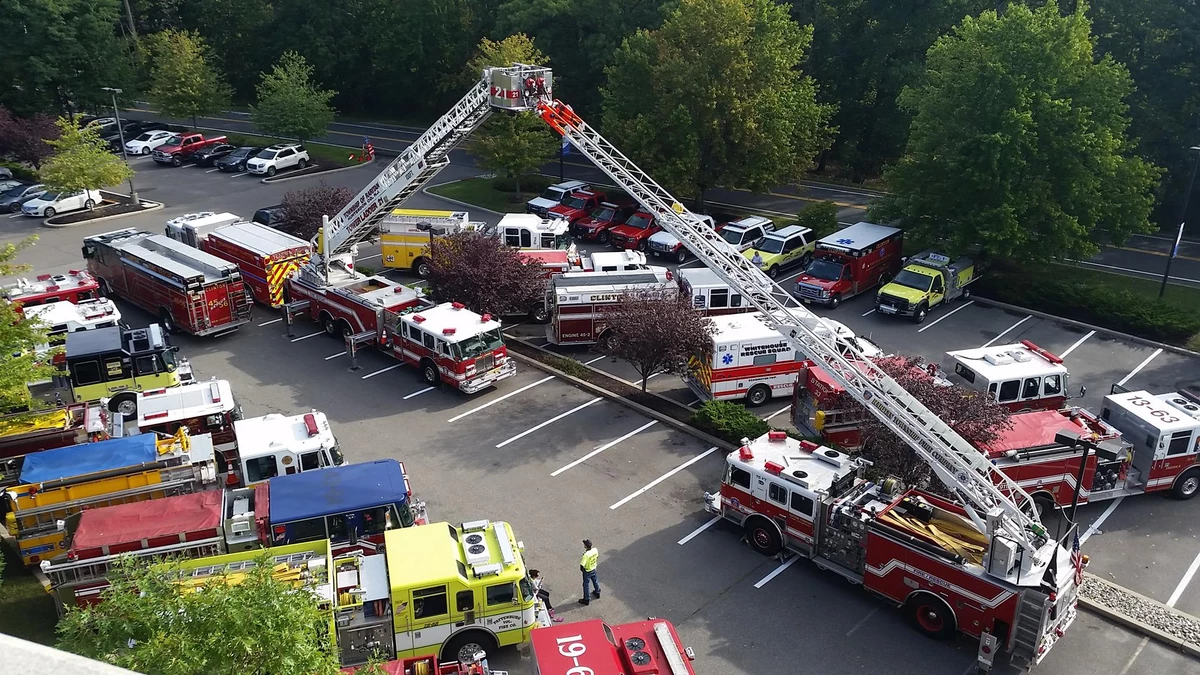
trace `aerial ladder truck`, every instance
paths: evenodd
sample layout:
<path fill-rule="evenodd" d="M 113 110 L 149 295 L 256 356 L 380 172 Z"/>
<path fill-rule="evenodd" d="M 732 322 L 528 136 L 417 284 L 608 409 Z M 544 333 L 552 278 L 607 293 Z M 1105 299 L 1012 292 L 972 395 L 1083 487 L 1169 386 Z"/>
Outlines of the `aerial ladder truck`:
<path fill-rule="evenodd" d="M 850 395 L 912 448 L 950 492 L 968 521 L 987 541 L 978 573 L 1015 589 L 1044 590 L 1045 602 L 1034 610 L 1034 633 L 1021 643 L 1034 646 L 1028 653 L 1012 648 L 1022 627 L 1015 626 L 1004 647 L 1033 664 L 1040 662 L 1074 617 L 1079 571 L 1070 580 L 1070 562 L 1080 558 L 1067 545 L 1050 537 L 1038 518 L 1030 495 L 875 364 L 856 345 L 820 328 L 822 320 L 770 279 L 709 226 L 703 216 L 691 212 L 565 104 L 552 97 L 550 69 L 514 63 L 511 67 L 485 69 L 480 82 L 333 218 L 325 218 L 316 244 L 317 252 L 296 278 L 310 283 L 336 284 L 363 278 L 352 270 L 356 246 L 376 233 L 379 221 L 448 164 L 448 152 L 497 108 L 510 112 L 534 112 L 635 200 L 696 257 L 764 315 L 764 320 L 830 375 Z M 981 635 L 981 662 L 997 648 L 996 639 Z"/>

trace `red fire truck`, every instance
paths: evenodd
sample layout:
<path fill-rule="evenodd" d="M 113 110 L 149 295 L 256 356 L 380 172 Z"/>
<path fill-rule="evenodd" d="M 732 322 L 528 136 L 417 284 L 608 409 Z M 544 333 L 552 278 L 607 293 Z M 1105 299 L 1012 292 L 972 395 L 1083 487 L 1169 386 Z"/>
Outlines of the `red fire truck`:
<path fill-rule="evenodd" d="M 32 281 L 22 278 L 0 289 L 0 296 L 16 305 L 19 311 L 19 307 L 32 306 L 62 301 L 75 303 L 99 297 L 99 286 L 95 278 L 87 271 L 71 270 L 64 274 L 40 274 Z"/>
<path fill-rule="evenodd" d="M 843 301 L 873 288 L 893 276 L 900 270 L 902 261 L 903 233 L 900 229 L 864 222 L 860 222 L 816 241 L 812 262 L 796 280 L 796 295 L 806 303 L 816 303 L 835 308 Z"/>
<path fill-rule="evenodd" d="M 1061 358 L 1027 339 L 1018 344 L 1003 345 L 947 352 L 947 368 L 954 372 L 950 379 L 976 391 L 987 392 L 990 398 L 1016 412 L 1031 410 L 1055 410 L 1062 407 L 1070 397 L 1067 392 L 1069 374 Z M 1080 397 L 1087 391 L 1081 387 Z"/>
<path fill-rule="evenodd" d="M 664 268 L 651 266 L 644 270 L 612 272 L 583 272 L 555 275 L 547 292 L 547 303 L 550 309 L 550 322 L 547 326 L 547 339 L 551 344 L 576 345 L 595 344 L 604 340 L 608 325 L 607 314 L 615 307 L 625 293 L 645 290 L 671 293 L 678 292 L 670 272 Z"/>
<path fill-rule="evenodd" d="M 1086 560 L 1063 547 L 1051 549 L 1056 569 L 1075 572 L 1028 579 L 1008 572 L 1011 561 L 988 550 L 997 545 L 980 532 L 961 506 L 920 490 L 904 489 L 896 481 L 870 482 L 860 477 L 864 463 L 840 452 L 773 431 L 729 454 L 718 494 L 705 494 L 706 508 L 744 530 L 748 544 L 767 556 L 786 551 L 812 560 L 820 569 L 834 572 L 904 609 L 919 631 L 934 638 L 949 638 L 960 632 L 989 642 L 993 637 L 998 647 L 1020 660 L 1036 664 L 1076 617 L 1076 592 Z"/>
<path fill-rule="evenodd" d="M 117 295 L 156 316 L 168 331 L 179 330 L 199 336 L 216 335 L 230 332 L 251 320 L 250 298 L 237 265 L 160 235 L 129 228 L 85 238 L 82 255 L 88 261 L 88 269 L 98 278 L 102 293 L 107 296 Z"/>
<path fill-rule="evenodd" d="M 291 235 L 258 223 L 249 222 L 234 214 L 205 212 L 182 216 L 168 221 L 166 231 L 168 237 L 205 251 L 237 265 L 255 301 L 276 309 L 284 304 L 284 281 L 308 261 L 311 251 L 309 243 Z"/>
<path fill-rule="evenodd" d="M 415 307 L 430 306 L 429 302 L 408 287 L 381 276 L 364 277 L 356 274 L 347 277 L 340 282 L 323 285 L 301 275 L 289 276 L 285 282 L 290 301 L 284 305 L 284 314 L 290 330 L 296 315 L 304 313 L 319 324 L 328 335 L 346 339 L 358 335 L 369 335 L 371 341 L 378 333 L 384 313 L 396 313 Z"/>

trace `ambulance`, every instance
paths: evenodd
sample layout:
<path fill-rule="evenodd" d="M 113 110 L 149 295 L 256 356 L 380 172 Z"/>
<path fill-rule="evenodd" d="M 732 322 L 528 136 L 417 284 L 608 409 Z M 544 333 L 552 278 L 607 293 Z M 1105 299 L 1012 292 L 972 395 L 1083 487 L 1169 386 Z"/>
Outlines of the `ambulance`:
<path fill-rule="evenodd" d="M 684 268 L 676 270 L 680 293 L 690 298 L 692 306 L 706 316 L 715 316 L 756 311 L 756 308 L 739 293 L 735 291 L 713 271 L 705 266 L 698 268 Z"/>
<path fill-rule="evenodd" d="M 996 402 L 1016 412 L 1032 410 L 1056 410 L 1064 406 L 1068 398 L 1068 370 L 1063 364 L 1063 359 L 1027 339 L 1019 343 L 947 352 L 946 368 L 952 370 L 951 381 L 976 391 L 985 392 Z M 1087 389 L 1081 387 L 1079 397 L 1083 396 Z"/>
<path fill-rule="evenodd" d="M 496 227 L 495 232 L 507 246 L 524 250 L 555 250 L 566 249 L 571 246 L 569 221 L 553 216 L 545 218 L 532 214 L 519 214 L 511 213 L 503 216 Z"/>
<path fill-rule="evenodd" d="M 605 340 L 608 323 L 607 315 L 613 311 L 626 293 L 642 291 L 678 292 L 672 274 L 666 268 L 650 266 L 643 270 L 608 272 L 581 272 L 556 275 L 551 281 L 547 294 L 547 303 L 550 319 L 546 327 L 547 340 L 552 344 L 581 345 L 601 343 Z"/>

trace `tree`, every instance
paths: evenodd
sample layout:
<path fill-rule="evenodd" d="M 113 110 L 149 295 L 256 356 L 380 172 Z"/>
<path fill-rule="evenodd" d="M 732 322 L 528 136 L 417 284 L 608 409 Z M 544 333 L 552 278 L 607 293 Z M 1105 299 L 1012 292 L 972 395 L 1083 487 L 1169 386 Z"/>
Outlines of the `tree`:
<path fill-rule="evenodd" d="M 344 186 L 331 186 L 322 179 L 317 186 L 287 192 L 282 201 L 285 221 L 278 229 L 310 241 L 316 234 L 322 223 L 322 216 L 332 217 L 341 211 L 354 196 L 354 192 Z"/>
<path fill-rule="evenodd" d="M 477 313 L 488 313 L 498 317 L 531 313 L 535 305 L 543 301 L 545 286 L 544 271 L 539 260 L 523 256 L 518 250 L 506 246 L 499 238 L 472 231 L 466 231 L 433 238 L 430 249 L 428 280 L 433 296 L 440 301 L 458 301 Z"/>
<path fill-rule="evenodd" d="M 816 85 L 799 71 L 812 36 L 812 27 L 802 28 L 789 19 L 786 9 L 772 0 L 682 0 L 657 32 L 640 31 L 624 41 L 609 69 L 603 93 L 603 125 L 606 135 L 620 140 L 640 166 L 669 187 L 703 201 L 706 190 L 716 186 L 743 187 L 759 191 L 800 176 L 818 151 L 828 147 L 832 138 L 828 122 L 832 109 L 816 102 Z"/>
<path fill-rule="evenodd" d="M 219 112 L 228 106 L 232 93 L 221 74 L 210 65 L 208 47 L 197 32 L 168 30 L 151 36 L 150 47 L 153 58 L 148 96 L 160 113 L 169 117 L 191 118 L 193 127 L 197 126 L 197 116 Z"/>
<path fill-rule="evenodd" d="M 560 146 L 560 140 L 538 116 L 531 112 L 494 114 L 478 131 L 474 151 L 483 167 L 514 181 L 516 186 L 512 201 L 517 202 L 523 201 L 520 186 L 522 177 L 535 170 L 552 158 Z M 476 80 L 486 66 L 508 66 L 515 62 L 549 66 L 548 58 L 538 50 L 531 39 L 523 34 L 515 34 L 499 42 L 483 39 L 475 56 L 468 64 L 467 70 Z"/>
<path fill-rule="evenodd" d="M 46 326 L 35 320 L 23 320 L 10 302 L 0 302 L 0 352 L 8 356 L 0 361 L 0 411 L 21 410 L 35 404 L 26 384 L 49 379 L 53 374 L 53 368 L 37 355 L 37 349 L 47 344 Z M 30 266 L 13 263 L 19 252 L 29 247 L 38 239 L 35 235 L 16 244 L 10 243 L 0 246 L 0 277 L 12 276 L 28 270 Z"/>
<path fill-rule="evenodd" d="M 663 373 L 685 375 L 689 370 L 689 358 L 709 350 L 711 336 L 715 330 L 710 321 L 692 307 L 688 297 L 672 292 L 656 290 L 639 290 L 625 293 L 610 314 L 606 335 L 601 335 L 601 346 L 610 356 L 629 362 L 641 377 L 641 390 L 646 392 L 647 382 L 652 375 Z"/>
<path fill-rule="evenodd" d="M 16 117 L 6 109 L 0 107 L 0 156 L 9 156 L 17 160 L 39 167 L 52 153 L 52 147 L 47 141 L 59 138 L 59 130 L 52 118 L 40 113 L 28 118 Z"/>
<path fill-rule="evenodd" d="M 301 141 L 322 135 L 334 117 L 334 111 L 329 102 L 336 95 L 336 91 L 320 89 L 312 79 L 313 69 L 297 52 L 289 51 L 283 54 L 270 73 L 264 73 L 257 89 L 258 103 L 251 107 L 251 117 L 260 128 L 269 133 L 287 137 L 295 137 Z"/>
<path fill-rule="evenodd" d="M 831 201 L 821 201 L 808 206 L 798 215 L 796 224 L 800 226 L 810 228 L 818 238 L 834 232 L 838 227 L 837 215 L 839 208 L 837 204 Z"/>
<path fill-rule="evenodd" d="M 126 558 L 118 561 L 108 575 L 111 586 L 103 592 L 101 603 L 87 608 L 69 610 L 58 626 L 59 648 L 131 670 L 159 675 L 292 675 L 297 674 L 332 675 L 338 672 L 337 659 L 321 630 L 330 618 L 317 607 L 317 599 L 307 590 L 297 592 L 294 584 L 275 579 L 270 555 L 264 552 L 257 565 L 239 574 L 239 578 L 215 577 L 197 593 L 172 580 L 180 572 L 172 564 L 156 565 L 146 559 Z"/>
<path fill-rule="evenodd" d="M 42 181 L 50 190 L 61 191 L 94 190 L 115 185 L 133 176 L 133 170 L 119 157 L 110 152 L 108 146 L 100 137 L 96 127 L 80 128 L 76 120 L 62 117 L 56 122 L 61 133 L 60 138 L 47 142 L 55 148 L 55 154 L 42 166 L 40 174 Z"/>
<path fill-rule="evenodd" d="M 991 442 L 1012 426 L 1009 409 L 990 400 L 983 394 L 958 385 L 949 385 L 930 376 L 922 359 L 918 357 L 894 356 L 876 360 L 875 364 L 967 441 L 975 445 Z M 863 444 L 860 455 L 874 463 L 872 469 L 879 474 L 896 476 L 909 486 L 928 486 L 931 478 L 931 468 L 903 441 L 860 405 L 847 397 L 843 408 L 860 413 L 865 419 L 861 426 Z"/>
<path fill-rule="evenodd" d="M 929 49 L 925 82 L 902 93 L 901 104 L 915 114 L 905 157 L 885 173 L 891 192 L 870 210 L 877 222 L 897 221 L 914 241 L 940 244 L 954 253 L 982 249 L 989 254 L 1024 262 L 1062 258 L 1087 258 L 1098 251 L 1098 242 L 1107 239 L 1119 244 L 1131 233 L 1147 231 L 1158 169 L 1131 153 L 1125 99 L 1133 89 L 1127 71 L 1108 56 L 1095 60 L 1089 24 L 1081 10 L 1063 17 L 1053 2 L 1035 10 L 1014 3 L 1002 15 L 992 10 L 967 19 Z"/>

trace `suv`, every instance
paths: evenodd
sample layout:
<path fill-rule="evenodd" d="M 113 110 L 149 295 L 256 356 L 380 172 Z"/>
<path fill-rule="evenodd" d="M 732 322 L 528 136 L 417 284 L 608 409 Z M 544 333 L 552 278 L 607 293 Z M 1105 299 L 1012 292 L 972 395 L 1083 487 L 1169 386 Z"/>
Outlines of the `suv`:
<path fill-rule="evenodd" d="M 572 225 L 575 235 L 587 241 L 597 241 L 602 244 L 607 244 L 610 237 L 610 231 L 615 227 L 621 224 L 637 211 L 637 205 L 631 202 L 623 204 L 612 202 L 603 202 L 587 216 L 578 220 Z"/>
<path fill-rule="evenodd" d="M 277 171 L 294 167 L 304 169 L 310 160 L 306 149 L 301 144 L 277 144 L 266 148 L 253 158 L 247 161 L 246 167 L 249 172 L 255 174 L 265 174 L 273 177 Z"/>
<path fill-rule="evenodd" d="M 810 228 L 793 225 L 768 234 L 749 249 L 743 252 L 743 256 L 752 261 L 772 279 L 777 278 L 781 270 L 797 266 L 805 267 L 811 259 L 815 245 Z"/>
<path fill-rule="evenodd" d="M 560 203 L 570 194 L 575 191 L 589 189 L 589 185 L 581 181 L 572 180 L 547 187 L 538 197 L 527 201 L 526 212 L 546 217 L 549 210 Z"/>
<path fill-rule="evenodd" d="M 774 221 L 760 216 L 750 216 L 728 223 L 721 231 L 722 238 L 737 250 L 743 252 L 755 246 L 766 234 L 775 231 Z"/>
<path fill-rule="evenodd" d="M 687 261 L 689 252 L 679 239 L 669 232 L 662 230 L 650 236 L 648 250 L 656 257 L 666 256 L 675 258 L 676 262 L 681 264 Z M 691 214 L 702 224 L 706 225 L 719 233 L 723 230 L 726 224 L 716 224 L 712 216 L 700 214 Z"/>
<path fill-rule="evenodd" d="M 619 250 L 636 249 L 643 252 L 647 250 L 650 237 L 662 229 L 652 214 L 639 209 L 622 224 L 612 229 L 610 236 L 610 244 Z"/>
<path fill-rule="evenodd" d="M 549 209 L 547 217 L 567 220 L 571 225 L 585 217 L 599 206 L 606 198 L 605 193 L 594 190 L 576 190 L 568 195 L 561 203 Z"/>

